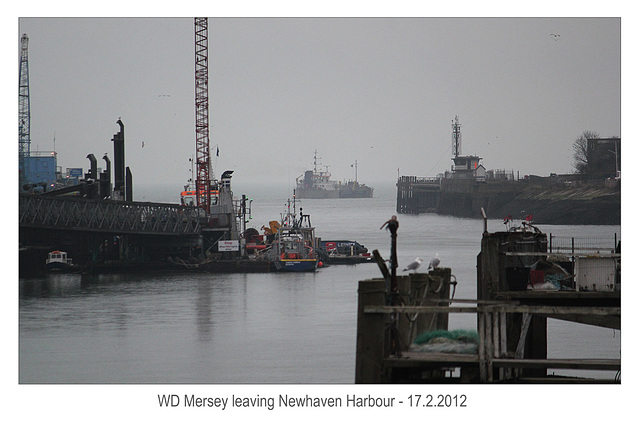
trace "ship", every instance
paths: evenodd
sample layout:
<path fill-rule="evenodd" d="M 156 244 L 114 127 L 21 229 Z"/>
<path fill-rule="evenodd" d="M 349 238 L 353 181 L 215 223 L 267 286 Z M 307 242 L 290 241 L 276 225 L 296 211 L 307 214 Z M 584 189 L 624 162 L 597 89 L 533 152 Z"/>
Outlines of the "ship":
<path fill-rule="evenodd" d="M 347 198 L 373 198 L 373 188 L 357 182 L 357 161 L 351 166 L 355 168 L 356 179 L 343 183 L 331 179 L 331 175 L 328 170 L 328 166 L 325 166 L 325 170 L 319 169 L 317 150 L 314 150 L 314 165 L 313 170 L 306 171 L 296 179 L 296 191 L 295 196 L 300 199 L 324 199 Z"/>
<path fill-rule="evenodd" d="M 357 181 L 352 181 L 350 180 L 340 186 L 340 198 L 373 198 L 373 188 L 360 183 Z"/>

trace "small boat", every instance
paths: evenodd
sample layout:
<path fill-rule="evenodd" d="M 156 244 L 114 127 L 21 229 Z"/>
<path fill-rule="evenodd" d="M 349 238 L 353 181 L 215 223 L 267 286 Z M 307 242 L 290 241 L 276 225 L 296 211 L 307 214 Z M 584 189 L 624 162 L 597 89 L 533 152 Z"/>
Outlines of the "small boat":
<path fill-rule="evenodd" d="M 68 257 L 66 252 L 56 250 L 56 251 L 49 252 L 46 262 L 46 266 L 47 270 L 52 272 L 61 271 L 65 271 L 70 269 L 72 265 L 72 259 Z"/>
<path fill-rule="evenodd" d="M 349 255 L 353 256 L 356 255 L 362 255 L 369 256 L 368 249 L 364 246 L 356 241 L 344 240 L 324 240 L 320 243 L 320 247 L 325 250 L 330 254 Z"/>
<path fill-rule="evenodd" d="M 355 264 L 375 261 L 365 246 L 362 245 L 356 241 L 342 240 L 322 240 L 319 247 L 326 252 L 328 256 L 328 262 L 331 264 Z"/>
<path fill-rule="evenodd" d="M 270 247 L 267 251 L 267 257 L 271 263 L 272 271 L 285 272 L 312 272 L 316 270 L 318 266 L 318 262 L 316 246 L 315 229 L 311 226 L 310 215 L 302 215 L 302 209 L 300 209 L 300 218 L 290 212 L 291 202 L 288 202 L 289 212 L 282 217 L 282 225 L 278 227 Z"/>

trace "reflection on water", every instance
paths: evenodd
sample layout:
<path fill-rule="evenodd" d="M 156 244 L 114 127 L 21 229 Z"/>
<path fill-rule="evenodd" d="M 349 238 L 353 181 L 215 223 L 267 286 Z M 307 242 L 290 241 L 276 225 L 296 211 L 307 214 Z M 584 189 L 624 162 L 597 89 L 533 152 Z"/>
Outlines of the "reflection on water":
<path fill-rule="evenodd" d="M 333 308 L 352 314 L 355 306 L 355 291 L 343 307 L 316 294 L 315 279 L 318 275 L 236 274 L 104 275 L 93 277 L 66 275 L 20 280 L 20 382 L 296 382 L 295 378 L 314 378 L 314 371 L 308 371 L 308 360 L 323 353 L 335 351 L 334 337 L 326 332 L 336 328 L 335 320 L 353 331 L 355 319 L 330 316 Z M 340 376 L 352 377 L 350 356 L 343 371 L 328 376 L 330 382 L 341 382 Z M 350 354 L 354 342 L 351 335 L 343 343 Z M 327 377 L 323 374 L 315 381 L 324 382 Z"/>
<path fill-rule="evenodd" d="M 51 274 L 44 278 L 20 280 L 19 293 L 21 299 L 26 298 L 38 297 L 61 296 L 69 295 L 77 293 L 82 289 L 82 276 L 75 274 Z"/>

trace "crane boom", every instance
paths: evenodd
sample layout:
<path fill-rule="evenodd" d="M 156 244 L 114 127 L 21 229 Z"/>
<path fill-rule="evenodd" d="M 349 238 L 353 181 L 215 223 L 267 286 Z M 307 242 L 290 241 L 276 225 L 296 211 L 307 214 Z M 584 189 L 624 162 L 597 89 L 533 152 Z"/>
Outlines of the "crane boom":
<path fill-rule="evenodd" d="M 29 39 L 26 33 L 21 36 L 21 54 L 19 72 L 19 158 L 20 178 L 24 180 L 24 175 L 25 171 L 24 158 L 30 156 L 30 104 L 29 81 L 28 50 L 28 45 Z"/>
<path fill-rule="evenodd" d="M 211 167 L 209 141 L 209 112 L 208 89 L 208 18 L 194 18 L 195 42 L 195 103 L 196 145 L 196 200 L 197 206 L 204 209 L 206 213 L 210 214 L 211 198 L 211 180 L 210 171 Z"/>

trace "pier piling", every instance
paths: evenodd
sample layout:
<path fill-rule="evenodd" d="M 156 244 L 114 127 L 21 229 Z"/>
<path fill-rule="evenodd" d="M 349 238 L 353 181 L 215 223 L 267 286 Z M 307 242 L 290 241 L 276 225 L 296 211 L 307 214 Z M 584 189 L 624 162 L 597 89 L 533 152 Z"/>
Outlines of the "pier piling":
<path fill-rule="evenodd" d="M 586 290 L 576 287 L 552 291 L 537 289 L 528 285 L 531 266 L 548 258 L 574 256 L 577 249 L 573 244 L 569 255 L 547 252 L 547 236 L 538 230 L 490 233 L 485 230 L 482 235 L 481 251 L 477 259 L 477 300 L 461 300 L 450 297 L 452 276 L 449 268 L 437 268 L 427 274 L 414 274 L 396 277 L 397 288 L 388 288 L 391 275 L 382 261 L 380 265 L 384 278 L 360 281 L 358 291 L 357 347 L 356 354 L 356 383 L 620 383 L 620 359 L 592 359 L 588 358 L 552 359 L 547 358 L 547 318 L 617 329 L 620 330 L 620 282 L 611 288 L 599 286 Z M 441 347 L 411 347 L 421 333 L 438 330 L 448 333 L 449 315 L 458 313 L 476 314 L 477 349 L 444 351 Z M 583 378 L 548 374 L 548 369 L 618 371 L 612 379 Z M 620 253 L 613 250 L 590 257 L 596 261 L 618 258 Z M 613 277 L 613 273 L 593 277 Z M 614 276 L 619 280 L 619 272 Z"/>

